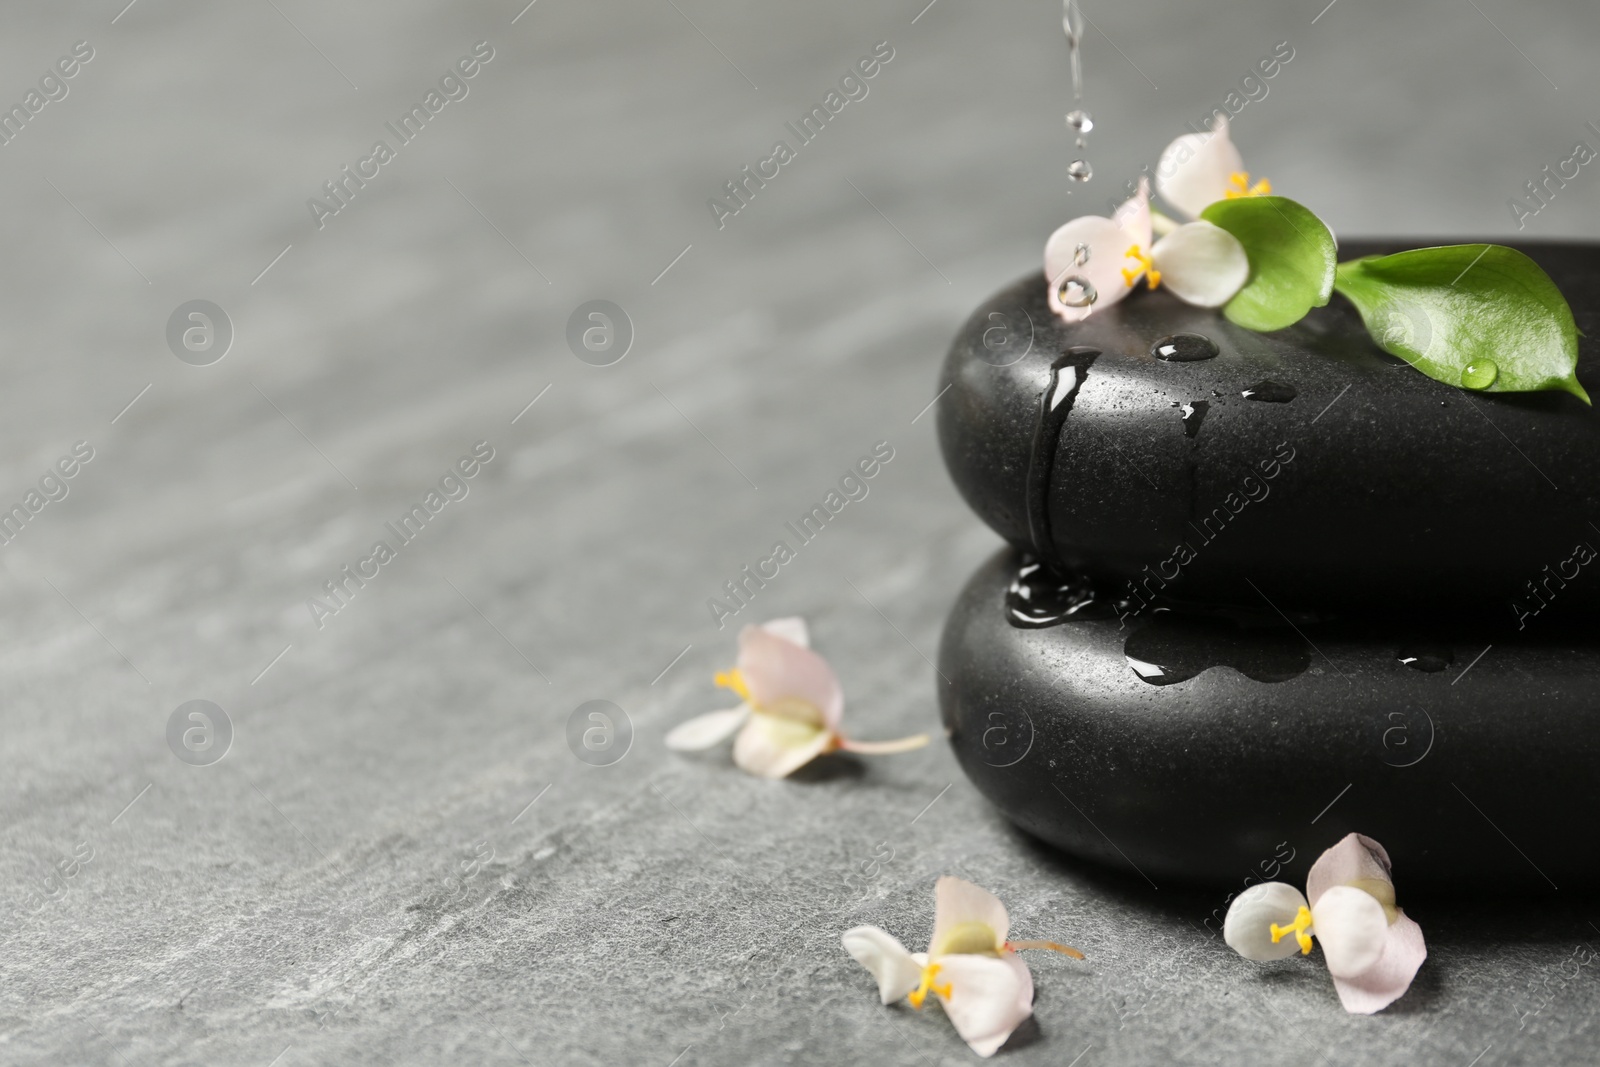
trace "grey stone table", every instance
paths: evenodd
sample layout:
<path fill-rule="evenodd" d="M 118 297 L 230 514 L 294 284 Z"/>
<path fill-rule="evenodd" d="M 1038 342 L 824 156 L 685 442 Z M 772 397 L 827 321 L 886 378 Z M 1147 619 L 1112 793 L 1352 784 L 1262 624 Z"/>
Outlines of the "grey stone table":
<path fill-rule="evenodd" d="M 345 4 L 92 0 L 0 12 L 0 101 L 24 107 L 0 148 L 4 397 L 0 441 L 3 504 L 39 502 L 1 553 L 0 1062 L 22 1064 L 516 1064 L 971 1063 L 938 1010 L 883 1009 L 837 935 L 863 921 L 924 937 L 935 876 L 960 873 L 1001 893 L 1022 932 L 1077 943 L 1088 961 L 1037 960 L 1037 1017 L 1001 1055 L 1016 1063 L 1541 1063 L 1594 1061 L 1596 909 L 1567 887 L 1507 900 L 1406 898 L 1433 951 L 1410 996 L 1379 1018 L 1344 1017 L 1318 965 L 1256 968 L 1230 955 L 1205 925 L 1221 897 L 1064 861 L 1013 832 L 965 783 L 943 746 L 772 783 L 741 776 L 720 752 L 684 759 L 662 749 L 666 729 L 724 700 L 709 681 L 734 648 L 706 605 L 878 440 L 895 449 L 882 474 L 734 620 L 803 613 L 844 679 L 854 729 L 881 738 L 935 726 L 932 649 L 955 590 L 996 544 L 947 485 L 926 412 L 943 346 L 968 307 L 1034 263 L 1052 226 L 1105 202 L 1187 122 L 1201 120 L 1281 41 L 1295 54 L 1234 121 L 1250 166 L 1349 233 L 1516 233 L 1508 200 L 1593 133 L 1595 9 L 1571 2 L 1090 4 L 1085 49 L 1093 181 L 1067 189 L 1066 53 L 1051 0 L 767 4 L 680 0 Z M 1596 235 L 1596 178 L 1585 170 L 1520 220 L 1530 236 Z M 587 700 L 612 701 L 632 739 L 609 766 L 580 762 L 567 723 Z M 566 342 L 569 316 L 595 298 L 625 309 L 632 345 L 581 361 Z M 880 41 L 894 53 L 822 132 L 803 145 L 789 131 Z M 408 544 L 388 532 L 480 441 L 489 458 Z M 706 205 L 782 139 L 795 153 L 735 216 Z M 382 539 L 400 547 L 360 586 L 342 575 Z M 93 456 L 66 481 L 46 477 L 79 441 Z M 168 321 L 194 299 L 222 309 L 201 320 Z M 1513 847 L 1485 821 L 1484 848 Z M 209 725 L 178 708 L 211 701 Z"/>

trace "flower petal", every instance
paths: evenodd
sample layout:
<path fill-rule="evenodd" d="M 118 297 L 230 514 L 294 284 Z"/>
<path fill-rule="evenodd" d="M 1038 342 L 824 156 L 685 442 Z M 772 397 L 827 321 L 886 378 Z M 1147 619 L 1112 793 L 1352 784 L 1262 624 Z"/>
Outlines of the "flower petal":
<path fill-rule="evenodd" d="M 888 1005 L 904 998 L 920 984 L 922 967 L 897 939 L 880 928 L 872 926 L 858 926 L 842 934 L 843 947 L 877 979 L 882 1004 Z"/>
<path fill-rule="evenodd" d="M 836 735 L 829 731 L 789 719 L 757 712 L 752 714 L 736 738 L 733 754 L 735 764 L 747 773 L 768 778 L 783 778 L 836 746 Z"/>
<path fill-rule="evenodd" d="M 879 741 L 861 741 L 840 737 L 839 743 L 841 750 L 866 755 L 882 755 L 903 753 L 919 749 L 926 746 L 930 739 L 928 734 L 919 734 L 895 740 Z"/>
<path fill-rule="evenodd" d="M 1163 152 L 1157 167 L 1156 182 L 1158 191 L 1167 202 L 1188 216 L 1196 217 L 1210 204 L 1225 197 L 1231 175 L 1245 170 L 1241 155 L 1230 140 L 1227 117 L 1218 114 L 1211 132 L 1184 134 L 1176 139 Z"/>
<path fill-rule="evenodd" d="M 960 954 L 939 957 L 940 970 L 936 980 L 949 985 L 949 995 L 939 995 L 945 1011 L 960 1035 L 979 1056 L 988 1057 L 994 1054 L 1017 1027 L 1032 1014 L 1033 985 L 1026 965 L 1015 953 L 1000 957 Z"/>
<path fill-rule="evenodd" d="M 937 959 L 947 952 L 998 951 L 1006 940 L 1009 930 L 1009 917 L 1004 904 L 991 893 L 965 880 L 951 876 L 941 876 L 936 883 L 936 907 L 934 928 L 930 941 L 930 956 Z M 972 940 L 980 924 L 993 934 L 993 944 L 975 944 Z M 987 934 L 982 934 L 979 939 L 987 941 Z"/>
<path fill-rule="evenodd" d="M 1313 908 L 1323 893 L 1332 887 L 1360 882 L 1392 883 L 1391 864 L 1388 854 L 1381 844 L 1363 835 L 1351 833 L 1320 855 L 1307 874 L 1307 896 Z"/>
<path fill-rule="evenodd" d="M 1084 216 L 1066 223 L 1053 233 L 1046 244 L 1045 265 L 1048 304 L 1057 315 L 1069 322 L 1080 322 L 1094 312 L 1119 302 L 1131 291 L 1120 272 L 1126 264 L 1125 253 L 1130 243 L 1127 232 L 1113 220 L 1097 216 Z M 1079 279 L 1096 294 L 1093 300 L 1079 307 L 1062 302 L 1060 290 L 1068 278 Z M 1086 252 L 1078 252 L 1080 245 Z"/>
<path fill-rule="evenodd" d="M 804 618 L 799 616 L 793 616 L 770 620 L 759 625 L 761 629 L 803 647 L 809 648 L 809 633 L 808 626 Z"/>
<path fill-rule="evenodd" d="M 1224 939 L 1228 945 L 1245 958 L 1260 962 L 1286 958 L 1301 951 L 1294 935 L 1283 936 L 1275 944 L 1270 937 L 1273 923 L 1281 927 L 1290 926 L 1296 919 L 1299 909 L 1307 904 L 1305 897 L 1295 888 L 1285 883 L 1271 882 L 1252 885 L 1233 899 L 1224 921 Z"/>
<path fill-rule="evenodd" d="M 1202 307 L 1218 307 L 1226 303 L 1243 287 L 1249 276 L 1249 261 L 1243 245 L 1231 234 L 1207 221 L 1196 221 L 1182 225 L 1156 243 L 1150 253 L 1160 274 L 1162 284 L 1187 303 Z"/>
<path fill-rule="evenodd" d="M 1424 939 L 1419 926 L 1402 913 L 1395 922 L 1389 925 L 1382 955 L 1375 965 L 1353 978 L 1334 977 L 1334 983 L 1342 1004 L 1348 1013 L 1371 1014 L 1386 1007 L 1406 991 L 1427 955 Z"/>
<path fill-rule="evenodd" d="M 1018 978 L 1018 993 L 1017 1008 L 1022 1013 L 1019 1022 L 1031 1014 L 1034 997 L 1034 987 L 1029 969 L 1020 955 L 1012 952 L 1008 952 L 1001 955 L 1001 960 L 1013 969 Z"/>
<path fill-rule="evenodd" d="M 743 724 L 750 713 L 749 705 L 742 704 L 736 708 L 704 714 L 680 724 L 666 735 L 665 743 L 668 748 L 679 751 L 694 751 L 706 749 L 730 737 Z"/>
<path fill-rule="evenodd" d="M 1377 964 L 1384 952 L 1389 926 L 1387 916 L 1381 903 L 1369 893 L 1351 886 L 1338 885 L 1327 889 L 1311 907 L 1314 934 L 1321 945 L 1329 971 L 1335 978 L 1358 978 Z"/>
<path fill-rule="evenodd" d="M 1137 245 L 1148 251 L 1152 240 L 1152 228 L 1147 179 L 1141 177 L 1136 194 L 1117 208 L 1110 219 L 1093 216 L 1085 216 L 1072 220 L 1056 230 L 1046 244 L 1045 269 L 1048 282 L 1047 301 L 1055 313 L 1070 322 L 1082 321 L 1095 311 L 1119 302 L 1133 290 L 1121 273 L 1130 263 L 1127 254 L 1131 246 Z M 1095 296 L 1082 306 L 1069 305 L 1061 300 L 1061 287 L 1068 278 L 1075 278 Z"/>
<path fill-rule="evenodd" d="M 1149 252 L 1152 242 L 1152 218 L 1149 203 L 1149 179 L 1141 175 L 1135 195 L 1118 207 L 1111 216 L 1113 222 L 1117 223 L 1129 239 L 1129 244 L 1136 244 Z"/>
<path fill-rule="evenodd" d="M 843 693 L 836 674 L 826 660 L 810 649 L 760 627 L 748 626 L 741 631 L 737 665 L 753 704 L 758 708 L 796 702 L 812 706 L 821 716 L 821 725 L 831 731 L 838 726 L 843 707 Z"/>

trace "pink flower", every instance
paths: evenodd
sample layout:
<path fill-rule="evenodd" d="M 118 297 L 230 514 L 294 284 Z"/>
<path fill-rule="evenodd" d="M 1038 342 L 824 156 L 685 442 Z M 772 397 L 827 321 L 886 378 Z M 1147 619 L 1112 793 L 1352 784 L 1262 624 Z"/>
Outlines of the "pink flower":
<path fill-rule="evenodd" d="M 1271 182 L 1264 178 L 1251 182 L 1240 153 L 1231 140 L 1227 117 L 1219 115 L 1210 131 L 1182 135 L 1169 144 L 1163 153 L 1157 167 L 1157 188 L 1163 198 L 1185 215 L 1196 218 L 1212 203 L 1219 200 L 1272 194 Z"/>
<path fill-rule="evenodd" d="M 842 936 L 843 947 L 877 979 L 881 1002 L 886 1005 L 905 999 L 919 1010 L 929 993 L 934 994 L 962 1038 L 981 1057 L 991 1057 L 1032 1013 L 1033 985 L 1028 967 L 1016 953 L 1018 949 L 1045 948 L 1083 959 L 1077 950 L 1048 941 L 1008 942 L 1009 918 L 1003 903 L 992 894 L 962 879 L 946 876 L 937 880 L 935 924 L 927 953 L 911 953 L 894 937 L 876 926 L 857 926 Z"/>
<path fill-rule="evenodd" d="M 821 755 L 840 750 L 866 754 L 884 754 L 914 750 L 928 744 L 927 734 L 886 742 L 856 742 L 838 732 L 844 701 L 839 680 L 828 662 L 809 648 L 808 629 L 803 619 L 794 616 L 742 629 L 736 668 L 716 675 L 716 683 L 737 693 L 744 701 L 736 708 L 705 714 L 679 725 L 666 736 L 667 747 L 682 751 L 702 750 L 717 744 L 736 732 L 733 761 L 742 769 L 760 777 L 783 778 Z"/>
<path fill-rule="evenodd" d="M 1353 832 L 1320 856 L 1308 874 L 1306 896 L 1283 882 L 1254 884 L 1232 901 L 1224 925 L 1225 941 L 1244 957 L 1262 962 L 1310 952 L 1313 934 L 1321 942 L 1324 958 L 1343 1006 L 1350 1013 L 1373 1014 L 1405 994 L 1427 954 L 1420 927 L 1396 907 L 1390 860 L 1380 843 Z"/>
<path fill-rule="evenodd" d="M 1048 280 L 1047 303 L 1056 314 L 1068 322 L 1078 322 L 1128 296 L 1141 278 L 1152 290 L 1164 284 L 1181 300 L 1200 307 L 1219 307 L 1229 301 L 1247 281 L 1250 269 L 1245 249 L 1233 235 L 1204 220 L 1178 225 L 1162 218 L 1170 227 L 1164 236 L 1152 243 L 1154 230 L 1147 180 L 1141 177 L 1137 193 L 1115 210 L 1111 217 L 1083 216 L 1069 221 L 1052 233 L 1045 248 L 1045 272 Z"/>

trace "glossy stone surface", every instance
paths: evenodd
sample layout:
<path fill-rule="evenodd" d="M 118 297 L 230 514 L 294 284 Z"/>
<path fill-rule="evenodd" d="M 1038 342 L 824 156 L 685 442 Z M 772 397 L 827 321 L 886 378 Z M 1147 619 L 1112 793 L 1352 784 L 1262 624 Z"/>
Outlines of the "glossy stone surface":
<path fill-rule="evenodd" d="M 1342 296 L 1291 329 L 1263 335 L 1234 326 L 1216 312 L 1187 306 L 1163 290 L 1138 293 L 1076 325 L 1064 324 L 1046 309 L 1043 274 L 1033 274 L 995 295 L 971 316 L 952 345 L 940 382 L 939 433 L 946 463 L 964 499 L 983 520 L 1013 544 L 1097 577 L 1123 594 L 1323 611 L 1357 606 L 1391 613 L 1449 604 L 1484 612 L 1502 629 L 1515 629 L 1521 613 L 1539 607 L 1528 582 L 1553 612 L 1591 611 L 1600 601 L 1600 569 L 1573 560 L 1577 544 L 1600 544 L 1600 415 L 1569 394 L 1474 394 L 1433 381 L 1379 350 Z M 1579 375 L 1593 394 L 1600 388 L 1600 245 L 1518 244 L 1548 271 L 1571 302 L 1581 331 Z M 1203 334 L 1221 349 L 1216 358 L 1182 361 L 1157 358 L 1152 349 L 1175 334 Z M 1043 427 L 1041 402 L 1070 349 L 1075 380 Z M 1347 243 L 1341 259 L 1428 244 L 1414 240 L 1394 247 Z"/>
<path fill-rule="evenodd" d="M 974 574 L 951 612 L 939 652 L 943 720 L 963 769 L 985 795 L 1022 828 L 1072 853 L 1158 881 L 1236 881 L 1250 874 L 1299 880 L 1316 854 L 1350 830 L 1367 833 L 1404 860 L 1407 880 L 1498 891 L 1600 881 L 1600 846 L 1586 829 L 1600 821 L 1593 769 L 1600 764 L 1600 656 L 1593 632 L 1530 626 L 1521 639 L 1495 639 L 1447 625 L 1303 624 L 1296 630 L 1270 614 L 1255 618 L 1144 616 L 1123 628 L 1116 618 L 1090 618 L 1042 628 L 1020 628 L 1007 621 L 1004 601 L 1020 557 L 1004 549 Z M 1148 680 L 1156 659 L 1171 677 Z"/>

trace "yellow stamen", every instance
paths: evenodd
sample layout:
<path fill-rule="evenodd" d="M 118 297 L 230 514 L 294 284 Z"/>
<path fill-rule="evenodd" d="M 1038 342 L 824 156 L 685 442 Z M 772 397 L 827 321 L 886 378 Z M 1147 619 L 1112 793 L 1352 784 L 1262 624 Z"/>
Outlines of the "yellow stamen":
<path fill-rule="evenodd" d="M 1125 259 L 1134 259 L 1138 264 L 1136 269 L 1123 268 L 1121 272 L 1127 286 L 1131 288 L 1141 275 L 1146 276 L 1150 290 L 1158 288 L 1161 280 L 1161 272 L 1156 269 L 1152 260 L 1139 244 L 1134 244 L 1125 253 Z"/>
<path fill-rule="evenodd" d="M 917 989 L 908 995 L 908 999 L 914 1008 L 920 1009 L 928 993 L 931 992 L 941 997 L 950 997 L 953 988 L 949 982 L 939 985 L 932 984 L 934 979 L 942 968 L 939 963 L 930 963 L 923 968 L 921 979 L 921 983 Z"/>
<path fill-rule="evenodd" d="M 1023 941 L 1009 941 L 1005 942 L 1005 948 L 1012 951 L 1038 949 L 1054 951 L 1079 960 L 1085 959 L 1084 954 L 1074 948 L 1056 942 L 1044 940 L 1025 940 Z"/>
<path fill-rule="evenodd" d="M 735 668 L 730 670 L 717 672 L 713 680 L 715 685 L 732 690 L 747 703 L 752 702 L 751 695 L 739 669 Z"/>
<path fill-rule="evenodd" d="M 1285 928 L 1275 923 L 1270 926 L 1271 941 L 1275 944 L 1290 933 L 1294 934 L 1303 954 L 1309 954 L 1312 946 L 1312 936 L 1306 932 L 1312 925 L 1312 917 L 1309 909 L 1301 905 L 1293 923 Z"/>
<path fill-rule="evenodd" d="M 1252 186 L 1249 181 L 1249 176 L 1247 172 L 1233 172 L 1229 177 L 1230 187 L 1225 192 L 1225 198 L 1230 199 L 1269 195 L 1272 190 L 1270 181 L 1264 178 L 1258 181 Z"/>

